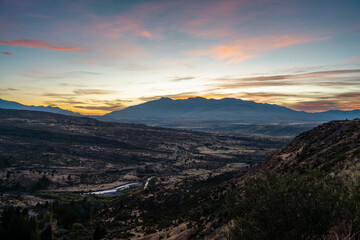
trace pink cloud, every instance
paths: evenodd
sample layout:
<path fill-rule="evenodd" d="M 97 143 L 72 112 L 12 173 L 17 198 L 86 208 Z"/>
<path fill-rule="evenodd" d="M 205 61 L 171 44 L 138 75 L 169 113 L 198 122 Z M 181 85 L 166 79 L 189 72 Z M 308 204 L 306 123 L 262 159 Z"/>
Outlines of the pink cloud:
<path fill-rule="evenodd" d="M 320 41 L 329 39 L 328 37 L 320 38 L 315 38 L 305 37 L 294 35 L 282 35 L 278 36 L 273 35 L 269 36 L 264 36 L 253 38 L 237 40 L 230 43 L 229 44 L 219 45 L 210 48 L 194 51 L 190 53 L 198 56 L 205 56 L 209 55 L 216 59 L 221 60 L 226 59 L 228 63 L 235 63 L 243 61 L 247 59 L 257 57 L 264 52 L 297 44 L 316 41 Z"/>
<path fill-rule="evenodd" d="M 148 38 L 153 38 L 153 34 L 146 30 L 144 30 L 140 33 L 140 37 L 141 36 Z"/>
<path fill-rule="evenodd" d="M 0 44 L 14 46 L 19 46 L 28 47 L 39 48 L 55 50 L 66 51 L 74 51 L 81 50 L 81 48 L 80 47 L 72 46 L 68 46 L 55 43 L 48 42 L 40 40 L 24 39 L 20 39 L 22 40 L 4 41 L 0 40 Z"/>
<path fill-rule="evenodd" d="M 4 52 L 1 54 L 6 55 L 10 55 L 8 56 L 14 55 L 12 52 Z"/>

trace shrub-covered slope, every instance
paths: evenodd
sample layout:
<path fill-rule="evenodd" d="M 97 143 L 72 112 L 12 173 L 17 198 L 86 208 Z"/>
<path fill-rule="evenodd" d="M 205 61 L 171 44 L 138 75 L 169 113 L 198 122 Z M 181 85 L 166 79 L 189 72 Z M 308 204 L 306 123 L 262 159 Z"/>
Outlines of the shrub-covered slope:
<path fill-rule="evenodd" d="M 358 174 L 360 153 L 360 118 L 355 120 L 333 121 L 324 124 L 303 133 L 294 139 L 289 145 L 266 158 L 265 162 L 259 167 L 263 170 L 265 169 L 286 172 L 296 170 L 301 171 L 307 169 L 311 169 L 315 168 L 330 173 L 336 173 L 349 175 Z"/>

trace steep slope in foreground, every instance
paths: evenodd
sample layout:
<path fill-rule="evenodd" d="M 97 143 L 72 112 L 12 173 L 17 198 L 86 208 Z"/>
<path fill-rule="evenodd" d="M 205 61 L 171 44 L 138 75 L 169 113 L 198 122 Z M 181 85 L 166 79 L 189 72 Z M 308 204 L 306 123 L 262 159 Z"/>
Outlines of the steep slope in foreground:
<path fill-rule="evenodd" d="M 360 175 L 359 171 L 360 163 L 360 119 L 354 119 L 356 120 L 333 121 L 323 124 L 311 130 L 304 132 L 293 140 L 289 145 L 282 149 L 271 155 L 261 164 L 260 168 L 278 171 L 286 171 L 310 169 L 316 168 L 328 172 L 350 175 Z"/>
<path fill-rule="evenodd" d="M 310 239 L 345 239 L 354 240 L 360 238 L 360 180 L 359 162 L 360 152 L 360 119 L 348 121 L 333 121 L 322 125 L 303 133 L 297 137 L 286 147 L 269 156 L 263 163 L 258 166 L 254 174 L 245 178 L 240 178 L 235 181 L 238 185 L 237 196 L 232 198 L 229 205 L 232 218 L 236 220 L 231 231 L 231 239 L 238 240 L 256 239 L 260 240 L 275 239 L 291 239 L 295 240 Z"/>
<path fill-rule="evenodd" d="M 42 106 L 30 106 L 21 104 L 16 102 L 0 99 L 0 108 L 7 109 L 26 110 L 38 111 L 55 113 L 73 116 L 82 116 L 81 114 L 73 112 L 56 107 L 46 106 L 48 107 Z"/>

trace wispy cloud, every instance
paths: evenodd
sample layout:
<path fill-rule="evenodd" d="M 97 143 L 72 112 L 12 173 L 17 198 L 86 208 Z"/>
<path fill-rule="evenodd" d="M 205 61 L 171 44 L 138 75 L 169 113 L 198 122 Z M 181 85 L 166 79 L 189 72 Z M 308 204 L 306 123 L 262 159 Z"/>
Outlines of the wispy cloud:
<path fill-rule="evenodd" d="M 91 110 L 95 110 L 110 111 L 114 111 L 122 109 L 122 107 L 120 106 L 99 106 L 83 105 L 75 105 L 74 108 L 84 109 Z"/>
<path fill-rule="evenodd" d="M 353 85 L 359 85 L 358 78 L 360 73 L 360 69 L 352 69 L 348 70 L 340 70 L 324 71 L 305 73 L 296 74 L 288 75 L 283 75 L 261 76 L 251 77 L 229 78 L 227 77 L 215 79 L 212 81 L 219 87 L 227 88 L 232 87 L 240 87 L 272 86 L 301 85 L 309 85 L 332 86 Z M 336 79 L 330 78 L 337 75 Z"/>
<path fill-rule="evenodd" d="M 14 46 L 18 46 L 36 48 L 48 49 L 52 50 L 67 51 L 77 51 L 83 49 L 80 47 L 76 46 L 72 46 L 66 45 L 50 42 L 40 40 L 28 39 L 19 39 L 21 40 L 16 40 L 8 41 L 0 40 L 0 44 Z"/>
<path fill-rule="evenodd" d="M 277 36 L 264 36 L 253 38 L 236 40 L 228 44 L 221 45 L 217 45 L 210 48 L 198 50 L 190 52 L 192 54 L 198 56 L 207 56 L 209 55 L 216 59 L 221 60 L 225 60 L 229 63 L 237 63 L 248 59 L 257 57 L 261 55 L 265 52 L 280 48 L 291 46 L 297 44 L 316 41 L 321 41 L 329 39 L 329 37 L 317 38 L 308 37 L 293 35 L 281 35 Z"/>
<path fill-rule="evenodd" d="M 18 91 L 18 89 L 12 88 L 0 88 L 0 92 L 3 94 L 6 94 L 10 92 Z"/>
<path fill-rule="evenodd" d="M 108 95 L 120 93 L 118 91 L 102 89 L 75 89 L 71 91 L 73 92 L 65 93 L 57 93 L 51 92 L 43 93 L 42 96 L 51 97 L 60 97 L 58 98 L 67 97 L 72 97 L 88 95 Z"/>
<path fill-rule="evenodd" d="M 72 92 L 76 95 L 103 95 L 116 94 L 119 92 L 117 91 L 110 90 L 98 89 L 77 89 Z"/>
<path fill-rule="evenodd" d="M 85 76 L 95 76 L 100 75 L 100 73 L 87 71 L 77 71 L 58 73 L 52 73 L 37 69 L 26 69 L 17 74 L 23 77 L 29 78 L 33 80 L 54 79 L 73 78 L 77 78 Z"/>
<path fill-rule="evenodd" d="M 193 76 L 188 76 L 184 77 L 175 77 L 170 79 L 170 81 L 175 82 L 179 82 L 191 80 L 195 79 L 195 77 Z"/>
<path fill-rule="evenodd" d="M 90 99 L 89 101 L 85 102 L 83 102 L 74 106 L 74 108 L 88 110 L 94 110 L 102 114 L 107 112 L 120 110 L 134 104 L 139 103 L 139 101 L 135 99 L 131 100 L 122 99 L 106 100 L 100 100 Z"/>

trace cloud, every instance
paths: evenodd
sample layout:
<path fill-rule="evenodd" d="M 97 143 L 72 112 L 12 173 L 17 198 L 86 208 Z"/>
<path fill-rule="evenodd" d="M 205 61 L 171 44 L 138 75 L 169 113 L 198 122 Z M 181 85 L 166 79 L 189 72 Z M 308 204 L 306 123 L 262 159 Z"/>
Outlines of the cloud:
<path fill-rule="evenodd" d="M 96 89 L 76 89 L 69 93 L 52 93 L 54 92 L 43 93 L 42 96 L 51 97 L 57 97 L 61 98 L 66 97 L 74 97 L 88 95 L 110 95 L 120 93 L 117 91 L 112 90 Z"/>
<path fill-rule="evenodd" d="M 80 105 L 77 105 L 73 107 L 76 108 L 91 110 L 97 110 L 110 111 L 114 111 L 122 109 L 122 107 L 118 106 L 93 106 L 89 105 L 91 106 L 86 105 L 84 106 Z"/>
<path fill-rule="evenodd" d="M 332 110 L 340 109 L 344 106 L 341 106 L 338 102 L 330 100 L 328 101 L 310 101 L 300 102 L 296 104 L 291 105 L 287 106 L 294 110 L 299 111 L 314 112 L 318 112 Z"/>
<path fill-rule="evenodd" d="M 360 93 L 356 92 L 351 92 L 349 93 L 345 93 L 337 95 L 338 98 L 360 98 Z"/>
<path fill-rule="evenodd" d="M 0 88 L 0 91 L 18 91 L 18 89 L 12 88 Z"/>
<path fill-rule="evenodd" d="M 100 75 L 100 73 L 87 71 L 77 71 L 58 73 L 52 73 L 36 69 L 27 69 L 23 71 L 18 74 L 23 77 L 30 78 L 33 80 L 52 79 L 74 78 L 78 78 L 84 76 L 93 76 Z"/>
<path fill-rule="evenodd" d="M 183 81 L 192 80 L 196 78 L 192 76 L 187 76 L 189 77 L 176 77 L 171 79 L 170 81 L 175 82 L 179 82 Z"/>
<path fill-rule="evenodd" d="M 3 95 L 7 95 L 12 93 L 13 92 L 19 91 L 17 90 L 19 89 L 11 88 L 0 88 L 0 93 Z"/>
<path fill-rule="evenodd" d="M 342 86 L 347 85 L 352 86 L 356 86 L 360 84 L 359 79 L 360 69 L 352 69 L 348 70 L 339 70 L 325 71 L 313 72 L 296 74 L 282 75 L 262 76 L 250 77 L 230 78 L 226 77 L 211 80 L 219 87 L 224 88 L 236 88 L 269 86 L 281 86 L 296 85 L 331 86 Z M 336 76 L 336 78 L 332 77 Z"/>
<path fill-rule="evenodd" d="M 360 102 L 353 102 L 349 103 L 344 103 L 344 105 L 348 105 L 358 107 L 356 108 L 360 107 Z"/>
<path fill-rule="evenodd" d="M 0 44 L 14 46 L 30 47 L 34 48 L 38 48 L 54 50 L 65 51 L 77 51 L 82 49 L 82 48 L 75 46 L 69 46 L 56 43 L 48 42 L 40 40 L 26 39 L 19 39 L 21 40 L 6 41 L 0 40 Z"/>
<path fill-rule="evenodd" d="M 265 52 L 302 43 L 317 41 L 321 41 L 329 39 L 329 37 L 317 38 L 306 37 L 294 35 L 272 35 L 268 36 L 262 36 L 254 38 L 242 39 L 234 41 L 228 44 L 218 45 L 206 49 L 196 50 L 189 53 L 196 56 L 211 56 L 215 59 L 220 60 L 227 60 L 228 63 L 237 63 L 248 59 L 257 57 L 261 55 Z"/>
<path fill-rule="evenodd" d="M 149 38 L 153 38 L 154 37 L 153 34 L 146 30 L 143 30 L 139 35 L 143 37 Z"/>
<path fill-rule="evenodd" d="M 131 100 L 122 99 L 106 100 L 99 100 L 91 99 L 85 103 L 82 103 L 74 106 L 74 108 L 100 111 L 101 113 L 105 113 L 107 112 L 120 110 L 134 104 L 139 103 L 139 101 L 135 99 Z"/>
<path fill-rule="evenodd" d="M 294 104 L 289 104 L 288 107 L 297 110 L 303 111 L 314 112 L 330 110 L 350 110 L 359 109 L 360 107 L 359 102 L 360 104 L 360 94 L 357 92 L 345 92 L 340 94 L 334 93 L 319 93 L 323 96 L 319 98 L 318 93 L 307 97 L 303 96 L 299 96 L 300 101 Z"/>
<path fill-rule="evenodd" d="M 117 91 L 110 90 L 96 89 L 77 89 L 72 92 L 76 95 L 103 95 L 116 94 L 119 92 Z"/>
<path fill-rule="evenodd" d="M 2 52 L 3 55 L 7 55 L 10 56 L 15 55 L 11 52 Z"/>

